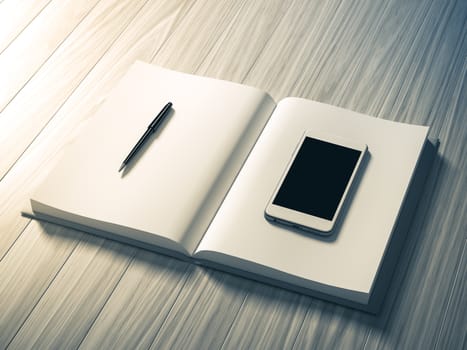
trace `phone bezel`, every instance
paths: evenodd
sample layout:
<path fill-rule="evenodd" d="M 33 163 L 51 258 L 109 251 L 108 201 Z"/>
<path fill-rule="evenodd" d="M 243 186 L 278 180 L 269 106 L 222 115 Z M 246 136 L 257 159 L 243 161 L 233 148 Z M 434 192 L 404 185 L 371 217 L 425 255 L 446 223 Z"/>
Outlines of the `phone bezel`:
<path fill-rule="evenodd" d="M 343 138 L 339 136 L 325 133 L 307 130 L 302 134 L 288 163 L 285 170 L 282 174 L 278 183 L 267 205 L 264 213 L 266 218 L 270 221 L 285 225 L 291 226 L 295 228 L 314 232 L 325 235 L 331 234 L 342 207 L 348 195 L 349 190 L 352 186 L 356 175 L 360 167 L 365 154 L 367 150 L 367 145 L 358 141 L 350 140 Z M 314 215 L 304 213 L 288 208 L 274 204 L 272 204 L 299 151 L 306 137 L 317 139 L 326 142 L 357 150 L 361 152 L 356 164 L 335 212 L 331 221 Z"/>

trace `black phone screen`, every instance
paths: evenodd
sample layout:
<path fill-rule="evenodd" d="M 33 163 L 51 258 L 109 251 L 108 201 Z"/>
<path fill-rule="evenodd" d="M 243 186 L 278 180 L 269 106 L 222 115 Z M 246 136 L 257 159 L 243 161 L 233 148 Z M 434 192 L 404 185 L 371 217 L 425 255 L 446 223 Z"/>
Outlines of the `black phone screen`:
<path fill-rule="evenodd" d="M 309 137 L 305 137 L 274 199 L 273 204 L 329 220 L 333 218 L 360 156 L 361 151 Z"/>

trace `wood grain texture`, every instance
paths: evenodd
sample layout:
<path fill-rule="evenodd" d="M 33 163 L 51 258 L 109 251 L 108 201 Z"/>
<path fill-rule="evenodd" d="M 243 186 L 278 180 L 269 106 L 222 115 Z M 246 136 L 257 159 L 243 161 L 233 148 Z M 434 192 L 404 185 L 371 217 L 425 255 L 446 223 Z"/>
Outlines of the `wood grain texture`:
<path fill-rule="evenodd" d="M 144 4 L 144 0 L 127 1 L 109 0 L 101 0 L 98 4 L 54 53 L 2 113 L 0 120 L 0 141 L 3 145 L 0 161 L 0 178 L 2 178 L 15 161 L 24 151 L 32 140 L 37 135 L 67 98 L 114 41 Z M 10 69 L 8 61 L 0 65 L 4 69 Z M 0 62 L 6 53 L 0 56 Z"/>
<path fill-rule="evenodd" d="M 30 348 L 41 348 L 45 349 L 60 348 L 74 349 L 78 346 L 126 270 L 135 252 L 135 248 L 117 243 L 86 235 L 82 241 L 78 244 L 64 265 L 59 274 L 49 286 L 46 293 L 35 306 L 17 334 L 9 345 L 13 348 L 21 349 Z M 68 244 L 75 244 L 74 240 L 70 240 Z"/>
<path fill-rule="evenodd" d="M 16 0 L 4 0 L 0 2 L 0 53 L 4 51 L 9 45 L 28 25 L 43 9 L 52 0 L 24 0 L 20 1 Z"/>
<path fill-rule="evenodd" d="M 112 295 L 112 297 L 102 310 L 80 347 L 84 349 L 124 349 L 149 348 L 165 320 L 188 277 L 187 269 L 192 270 L 192 266 L 177 260 L 164 257 L 139 249 L 136 256 Z"/>
<path fill-rule="evenodd" d="M 454 282 L 449 297 L 447 306 L 444 312 L 442 327 L 435 344 L 435 347 L 442 349 L 459 349 L 465 347 L 467 339 L 467 314 L 465 305 L 467 305 L 467 240 L 466 238 L 461 257 L 459 261 L 459 268 L 454 278 Z"/>
<path fill-rule="evenodd" d="M 197 70 L 198 74 L 217 78 L 226 79 L 242 83 L 255 61 L 269 41 L 291 4 L 283 1 L 269 1 L 267 2 L 247 2 L 229 24 L 214 46 L 210 48 L 209 53 Z"/>
<path fill-rule="evenodd" d="M 369 315 L 365 315 L 343 307 L 339 307 L 320 301 L 316 301 L 309 305 L 305 318 L 300 328 L 299 333 L 294 342 L 292 349 L 362 349 L 365 341 L 366 333 L 359 330 L 364 322 L 373 316 Z"/>
<path fill-rule="evenodd" d="M 194 3 L 190 11 L 183 19 L 164 45 L 151 61 L 156 64 L 169 68 L 175 69 L 189 73 L 196 73 L 198 68 L 227 28 L 228 28 L 231 20 L 237 16 L 238 12 L 242 7 L 246 1 L 242 0 L 238 1 L 228 1 L 220 2 L 205 0 L 199 0 Z"/>
<path fill-rule="evenodd" d="M 254 284 L 248 288 L 248 294 L 243 304 L 222 345 L 221 349 L 251 349 L 255 348 L 268 349 L 282 349 L 291 348 L 295 341 L 298 332 L 305 318 L 306 311 L 311 301 L 309 297 L 259 284 Z M 267 319 L 263 316 L 267 313 L 270 317 Z"/>
<path fill-rule="evenodd" d="M 0 75 L 2 78 L 2 85 L 0 85 L 0 113 L 5 107 L 37 70 L 83 18 L 85 18 L 89 11 L 96 5 L 99 0 L 83 0 L 73 1 L 69 0 L 67 1 L 52 1 L 16 39 L 0 56 Z"/>
<path fill-rule="evenodd" d="M 64 229 L 34 222 L 30 224 L 28 228 L 0 264 L 1 287 L 0 292 L 0 347 L 5 348 L 10 342 L 56 276 L 75 248 L 82 233 L 69 234 L 61 235 Z"/>
<path fill-rule="evenodd" d="M 24 84 L 9 84 L 14 97 L 0 116 L 0 171 L 0 282 L 0 314 L 0 349 L 10 343 L 10 348 L 159 348 L 421 349 L 463 349 L 466 341 L 466 217 L 467 169 L 465 153 L 467 98 L 466 93 L 467 59 L 467 4 L 464 0 L 385 1 L 381 0 L 285 1 L 122 1 L 102 0 L 73 28 L 53 36 L 56 48 L 34 63 Z M 52 225 L 44 225 L 19 217 L 18 212 L 34 187 L 46 175 L 66 145 L 77 135 L 107 93 L 136 58 L 184 71 L 240 82 L 263 88 L 277 99 L 293 95 L 330 103 L 379 117 L 432 126 L 431 135 L 441 140 L 438 157 L 429 176 L 381 314 L 370 315 L 319 300 Z M 19 44 L 52 2 L 43 10 L 31 9 L 11 32 L 16 33 L 6 50 Z"/>
<path fill-rule="evenodd" d="M 248 285 L 249 281 L 230 275 L 194 266 L 184 287 L 159 331 L 157 332 L 150 349 L 207 349 L 211 348 L 218 349 L 222 344 L 238 311 L 241 307 L 245 296 L 244 286 Z"/>

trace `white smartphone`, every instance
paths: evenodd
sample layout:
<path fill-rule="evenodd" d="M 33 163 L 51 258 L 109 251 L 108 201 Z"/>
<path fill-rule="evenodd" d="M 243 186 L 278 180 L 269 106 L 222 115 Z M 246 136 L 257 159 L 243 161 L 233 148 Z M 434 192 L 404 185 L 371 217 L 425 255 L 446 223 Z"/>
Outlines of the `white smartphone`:
<path fill-rule="evenodd" d="M 318 233 L 327 235 L 331 234 L 337 218 L 367 149 L 366 144 L 344 139 L 337 136 L 306 131 L 301 138 L 265 210 L 265 217 L 271 221 Z"/>

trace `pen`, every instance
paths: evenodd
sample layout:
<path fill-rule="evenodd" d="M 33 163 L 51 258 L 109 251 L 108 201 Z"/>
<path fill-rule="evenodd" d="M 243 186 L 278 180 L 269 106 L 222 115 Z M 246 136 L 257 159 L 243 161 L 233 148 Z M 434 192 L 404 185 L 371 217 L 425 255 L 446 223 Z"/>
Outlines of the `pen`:
<path fill-rule="evenodd" d="M 118 171 L 120 172 L 130 161 L 140 149 L 152 133 L 154 133 L 157 129 L 164 118 L 168 113 L 173 103 L 168 102 L 162 109 L 150 124 L 145 132 L 141 137 L 125 159 L 121 165 Z"/>

